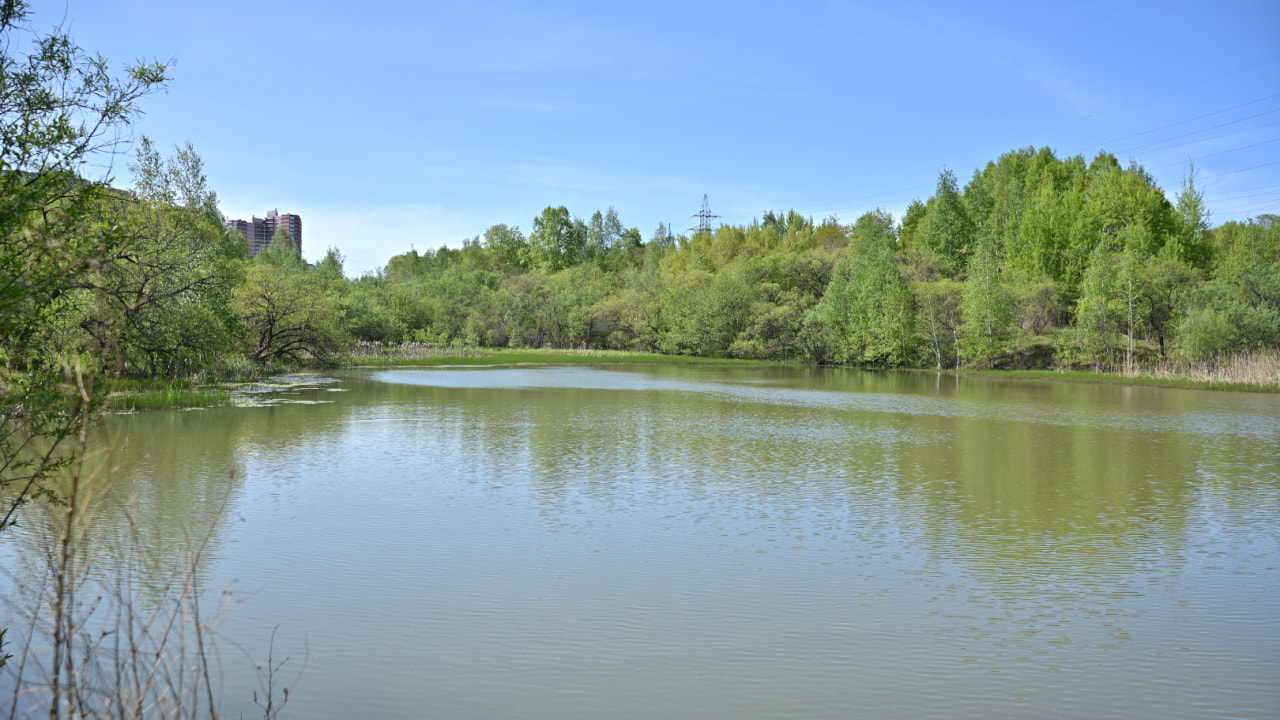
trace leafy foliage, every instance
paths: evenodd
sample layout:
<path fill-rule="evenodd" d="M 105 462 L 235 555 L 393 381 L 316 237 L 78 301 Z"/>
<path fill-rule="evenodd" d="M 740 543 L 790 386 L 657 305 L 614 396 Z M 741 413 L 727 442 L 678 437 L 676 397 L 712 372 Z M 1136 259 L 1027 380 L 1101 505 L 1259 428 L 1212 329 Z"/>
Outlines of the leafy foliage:
<path fill-rule="evenodd" d="M 961 358 L 972 364 L 990 364 L 1003 350 L 1012 332 L 1013 306 L 1012 297 L 1000 273 L 998 257 L 994 241 L 989 238 L 980 243 L 969 267 L 969 276 L 964 285 L 961 306 L 963 318 L 958 328 Z"/>
<path fill-rule="evenodd" d="M 125 69 L 122 76 L 113 76 L 105 59 L 85 53 L 60 31 L 40 36 L 28 29 L 27 5 L 19 0 L 0 1 L 0 146 L 0 485 L 6 505 L 0 528 L 12 521 L 12 511 L 34 494 L 48 494 L 44 484 L 49 475 L 68 461 L 62 446 L 92 418 L 93 368 L 81 374 L 84 363 L 77 354 L 67 354 L 52 338 L 69 327 L 74 305 L 66 296 L 87 277 L 101 272 L 104 259 L 117 251 L 123 240 L 118 233 L 105 231 L 96 213 L 107 195 L 106 178 L 89 179 L 89 171 L 115 151 L 120 133 L 136 114 L 135 101 L 165 84 L 167 68 L 160 64 L 143 64 Z M 15 53 L 14 48 L 30 47 L 28 54 Z"/>
<path fill-rule="evenodd" d="M 207 188 L 200 158 L 190 146 L 178 149 L 172 158 L 163 159 L 144 136 L 136 153 L 134 193 L 105 197 L 98 209 L 112 237 L 114 250 L 104 255 L 98 272 L 87 273 L 71 286 L 79 320 L 95 352 L 106 360 L 113 375 L 184 377 L 218 365 L 220 359 L 232 351 L 240 328 L 228 305 L 245 253 L 240 235 L 228 234 L 213 192 Z"/>
<path fill-rule="evenodd" d="M 896 238 L 891 215 L 880 210 L 861 216 L 853 227 L 849 246 L 834 270 L 823 301 L 815 311 L 826 331 L 828 358 L 832 361 L 892 365 L 906 364 L 913 354 L 915 340 L 914 309 L 909 288 L 895 261 Z"/>
<path fill-rule="evenodd" d="M 314 358 L 322 362 L 330 361 L 347 345 L 348 336 L 337 311 L 314 277 L 289 272 L 267 262 L 255 262 L 249 266 L 243 283 L 234 290 L 233 306 L 247 330 L 246 349 L 251 358 L 260 362 L 288 359 Z"/>
<path fill-rule="evenodd" d="M 595 347 L 723 357 L 806 358 L 814 362 L 948 367 L 1085 361 L 1098 368 L 1131 367 L 1138 359 L 1206 351 L 1227 342 L 1270 348 L 1271 280 L 1261 269 L 1280 258 L 1280 224 L 1269 216 L 1212 230 L 1192 175 L 1172 205 L 1140 165 L 1121 166 L 1113 155 L 1059 158 L 1048 148 L 1023 148 L 989 163 L 962 189 L 951 171 L 941 173 L 934 197 L 911 205 L 899 226 L 886 213 L 868 213 L 849 226 L 829 217 L 819 223 L 794 211 L 769 211 L 747 226 L 724 225 L 686 238 L 660 224 L 647 243 L 610 208 L 583 221 L 561 206 L 547 207 L 535 220 L 528 240 L 515 228 L 499 224 L 457 249 L 447 247 L 393 257 L 381 275 L 325 286 L 349 329 L 363 340 L 410 340 L 520 347 Z M 1191 306 L 1205 297 L 1214 300 L 1199 310 Z M 1195 343 L 1184 343 L 1184 333 L 1198 333 Z M 1233 326 L 1235 334 L 1207 330 Z"/>

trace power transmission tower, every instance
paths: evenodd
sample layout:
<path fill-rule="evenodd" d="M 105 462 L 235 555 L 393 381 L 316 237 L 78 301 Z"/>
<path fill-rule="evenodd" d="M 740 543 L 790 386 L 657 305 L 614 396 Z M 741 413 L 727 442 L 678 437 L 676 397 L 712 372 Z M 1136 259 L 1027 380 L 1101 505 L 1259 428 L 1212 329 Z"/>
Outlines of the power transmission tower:
<path fill-rule="evenodd" d="M 688 229 L 692 232 L 698 233 L 703 232 L 712 232 L 711 220 L 721 217 L 711 212 L 707 195 L 705 193 L 701 209 L 697 214 L 690 217 L 699 219 L 698 226 Z"/>

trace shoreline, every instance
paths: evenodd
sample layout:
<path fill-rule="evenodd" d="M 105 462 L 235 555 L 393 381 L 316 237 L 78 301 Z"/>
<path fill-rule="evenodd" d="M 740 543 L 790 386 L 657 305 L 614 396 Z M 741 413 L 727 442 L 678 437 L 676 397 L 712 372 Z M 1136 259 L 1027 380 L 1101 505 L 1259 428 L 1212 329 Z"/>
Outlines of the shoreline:
<path fill-rule="evenodd" d="M 407 356 L 397 348 L 389 348 L 386 354 L 344 358 L 337 367 L 345 369 L 380 368 L 481 367 L 515 365 L 580 365 L 647 364 L 776 367 L 806 367 L 802 361 L 787 361 L 705 357 L 606 350 L 535 349 L 433 348 Z M 1128 386 L 1273 394 L 1280 393 L 1280 384 L 1259 384 L 1083 370 L 1037 370 L 897 368 L 891 370 L 916 373 L 937 373 L 959 377 Z M 230 403 L 230 383 L 196 384 L 178 381 L 133 381 L 130 388 L 111 390 L 112 413 L 130 413 L 154 410 L 193 409 L 221 406 Z M 860 369 L 856 366 L 828 366 L 846 369 Z M 885 371 L 881 369 L 861 368 L 870 371 Z"/>

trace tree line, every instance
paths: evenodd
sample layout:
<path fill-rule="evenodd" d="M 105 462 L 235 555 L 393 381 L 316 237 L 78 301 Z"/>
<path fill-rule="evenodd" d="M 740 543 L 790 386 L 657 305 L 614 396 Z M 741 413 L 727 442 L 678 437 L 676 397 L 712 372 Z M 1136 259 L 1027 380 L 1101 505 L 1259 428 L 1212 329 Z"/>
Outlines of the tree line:
<path fill-rule="evenodd" d="M 748 225 L 723 225 L 712 231 L 677 236 L 661 224 L 647 242 L 611 209 L 583 221 L 563 207 L 549 207 L 533 220 L 530 233 L 500 223 L 456 247 L 397 255 L 379 272 L 352 281 L 341 276 L 342 257 L 333 250 L 316 267 L 328 298 L 350 336 L 362 341 L 455 343 L 494 347 L 593 347 L 707 356 L 797 360 L 882 367 L 1088 367 L 1109 371 L 1173 357 L 1201 360 L 1280 345 L 1280 219 L 1273 215 L 1212 227 L 1192 169 L 1172 202 L 1138 163 L 1123 166 L 1109 153 L 1059 158 L 1048 148 L 1026 148 L 1004 154 L 976 172 L 962 188 L 951 171 L 941 172 L 933 196 L 911 204 L 900 221 L 877 209 L 846 225 L 833 217 L 818 222 L 794 212 L 768 212 Z"/>
<path fill-rule="evenodd" d="M 1273 215 L 1213 227 L 1192 171 L 1172 202 L 1137 163 L 1124 167 L 1110 154 L 1060 159 L 1048 148 L 1012 150 L 976 172 L 962 188 L 951 171 L 941 172 L 933 196 L 911 204 L 900 221 L 877 209 L 846 225 L 833 216 L 818 222 L 794 212 L 767 212 L 751 223 L 678 236 L 661 224 L 647 241 L 611 208 L 583 220 L 562 207 L 546 207 L 528 232 L 500 223 L 458 246 L 396 255 L 379 272 L 348 279 L 338 250 L 307 264 L 284 230 L 252 260 L 244 236 L 227 228 L 196 152 L 188 145 L 164 157 L 144 136 L 133 154 L 131 189 L 86 184 L 70 196 L 52 196 L 10 224 L 11 248 L 38 248 L 38 253 L 8 255 L 0 269 L 5 292 L 4 361 L 8 369 L 32 369 L 51 357 L 93 356 L 107 375 L 211 379 L 252 373 L 264 364 L 303 360 L 337 362 L 353 341 L 506 347 L 581 347 L 883 367 L 1086 367 L 1113 371 L 1172 357 L 1202 360 L 1280 345 L 1280 219 Z"/>

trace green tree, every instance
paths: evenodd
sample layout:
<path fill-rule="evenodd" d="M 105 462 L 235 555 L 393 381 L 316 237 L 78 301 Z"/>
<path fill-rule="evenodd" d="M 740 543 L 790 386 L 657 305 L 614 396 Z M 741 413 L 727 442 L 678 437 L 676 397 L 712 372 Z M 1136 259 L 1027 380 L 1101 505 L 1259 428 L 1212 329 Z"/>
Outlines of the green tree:
<path fill-rule="evenodd" d="M 214 193 L 207 187 L 201 160 L 190 145 L 178 148 L 171 157 L 163 159 L 145 136 L 140 140 L 134 165 L 135 188 L 132 193 L 108 196 L 98 207 L 112 229 L 114 250 L 103 255 L 98 272 L 86 273 L 72 286 L 79 290 L 67 296 L 82 312 L 81 325 L 91 337 L 94 349 L 107 360 L 112 373 L 176 377 L 217 368 L 229 354 L 238 331 L 236 319 L 229 307 L 231 292 L 246 252 L 240 236 L 227 230 Z"/>
<path fill-rule="evenodd" d="M 914 307 L 909 288 L 895 261 L 896 239 L 891 215 L 878 210 L 863 215 L 855 222 L 850 235 L 850 244 L 833 270 L 831 280 L 821 304 L 813 310 L 824 324 L 828 338 L 829 359 L 839 363 L 863 363 L 895 366 L 907 363 L 913 353 L 915 344 Z"/>
<path fill-rule="evenodd" d="M 527 265 L 547 273 L 552 273 L 578 263 L 584 254 L 586 240 L 580 223 L 575 223 L 565 206 L 547 207 L 539 217 L 535 218 L 527 252 Z"/>
<path fill-rule="evenodd" d="M 1099 242 L 1105 242 L 1114 253 L 1131 248 L 1146 258 L 1156 254 L 1173 233 L 1177 223 L 1175 210 L 1151 177 L 1141 166 L 1134 164 L 1123 170 L 1111 155 L 1101 154 L 1089 168 L 1089 185 L 1086 202 L 1076 217 L 1080 234 L 1079 241 L 1091 247 Z M 1122 237 L 1121 233 L 1129 226 L 1139 224 L 1145 228 L 1145 233 Z"/>
<path fill-rule="evenodd" d="M 960 312 L 964 285 L 947 277 L 928 281 L 914 281 L 909 285 L 915 302 L 915 325 L 919 334 L 924 341 L 933 357 L 937 369 L 952 366 L 958 367 L 961 360 L 958 351 L 958 330 L 960 323 Z"/>
<path fill-rule="evenodd" d="M 517 227 L 510 227 L 504 224 L 498 224 L 487 229 L 484 235 L 484 246 L 489 249 L 495 265 L 494 269 L 503 272 L 519 272 L 525 268 L 525 263 L 529 250 L 529 243 Z"/>
<path fill-rule="evenodd" d="M 617 292 L 606 296 L 597 302 L 592 308 L 593 323 L 604 333 L 606 345 L 613 348 L 633 350 L 652 351 L 657 349 L 661 332 L 663 283 L 656 266 L 647 264 L 642 267 L 622 271 Z"/>
<path fill-rule="evenodd" d="M 941 259 L 944 272 L 954 275 L 963 271 L 971 253 L 976 231 L 957 186 L 954 174 L 949 169 L 940 173 L 935 194 L 928 204 L 928 210 L 920 228 L 919 241 L 924 248 L 934 253 Z"/>
<path fill-rule="evenodd" d="M 408 334 L 406 324 L 397 314 L 391 300 L 391 293 L 385 283 L 374 278 L 367 281 L 353 283 L 346 291 L 332 301 L 342 319 L 343 326 L 355 339 L 368 342 L 399 342 Z"/>
<path fill-rule="evenodd" d="M 1054 176 L 1063 163 L 1057 159 L 1049 148 L 1028 147 L 1006 153 L 976 173 L 964 190 L 965 205 L 976 228 L 982 228 L 997 241 L 1006 255 L 1019 241 L 1019 228 L 1037 182 L 1045 175 Z"/>
<path fill-rule="evenodd" d="M 762 299 L 751 305 L 746 326 L 728 350 L 728 354 L 735 357 L 763 359 L 789 359 L 803 355 L 803 345 L 800 335 L 804 316 L 813 304 L 803 295 L 793 291 L 785 291 L 772 284 L 762 285 Z"/>
<path fill-rule="evenodd" d="M 269 265 L 285 273 L 304 273 L 309 269 L 291 235 L 283 228 L 279 228 L 276 232 L 269 244 L 257 253 L 253 259 L 255 263 Z"/>
<path fill-rule="evenodd" d="M 1217 279 L 1196 284 L 1188 291 L 1185 309 L 1177 323 L 1180 354 L 1191 360 L 1214 361 L 1235 353 L 1259 349 L 1280 347 L 1280 261 L 1260 268 L 1253 282 L 1258 286 L 1270 286 L 1272 299 L 1252 298 L 1235 283 Z"/>
<path fill-rule="evenodd" d="M 1099 243 L 1092 256 L 1081 283 L 1079 298 L 1076 305 L 1076 330 L 1080 348 L 1096 370 L 1108 370 L 1114 367 L 1120 344 L 1120 330 L 1123 325 L 1124 314 L 1121 304 L 1117 301 L 1119 280 L 1116 265 L 1116 255 L 1103 243 Z"/>
<path fill-rule="evenodd" d="M 1202 275 L 1198 270 L 1188 265 L 1165 256 L 1157 256 L 1146 261 L 1140 270 L 1145 313 L 1144 324 L 1157 338 L 1161 358 L 1167 358 L 1167 340 L 1174 328 L 1180 313 L 1184 310 L 1184 300 Z"/>
<path fill-rule="evenodd" d="M 313 270 L 316 278 L 330 297 L 340 292 L 349 282 L 345 276 L 345 256 L 335 247 L 330 247 L 321 261 L 314 266 Z"/>
<path fill-rule="evenodd" d="M 1062 319 L 1064 309 L 1060 285 L 1050 278 L 1043 276 L 1033 276 L 1019 269 L 1012 269 L 1004 276 L 1005 284 L 1009 291 L 1013 304 L 1014 324 L 1024 331 L 1035 334 L 1047 333 Z"/>
<path fill-rule="evenodd" d="M 970 364 L 990 364 L 1005 348 L 1012 331 L 1013 307 L 1011 295 L 1000 273 L 1000 262 L 994 240 L 985 237 L 979 244 L 969 266 L 969 275 L 963 290 L 961 308 L 961 320 L 958 330 L 960 356 Z"/>
<path fill-rule="evenodd" d="M 588 223 L 585 241 L 585 258 L 599 264 L 607 263 L 612 255 L 622 249 L 623 237 L 625 231 L 614 208 L 610 207 L 606 213 L 595 212 Z"/>
<path fill-rule="evenodd" d="M 1161 251 L 1164 256 L 1174 261 L 1202 270 L 1207 269 L 1210 259 L 1209 224 L 1210 213 L 1205 203 L 1203 195 L 1195 186 L 1195 169 L 1193 164 L 1188 174 L 1183 180 L 1175 205 L 1178 216 L 1178 224 Z"/>
<path fill-rule="evenodd" d="M 616 290 L 613 275 L 602 270 L 596 264 L 584 263 L 565 270 L 550 278 L 550 294 L 548 299 L 554 321 L 549 333 L 548 342 L 557 347 L 598 347 L 606 341 L 610 329 L 598 322 L 592 310 L 601 300 Z"/>
<path fill-rule="evenodd" d="M 663 252 L 676 246 L 676 237 L 664 223 L 660 222 L 651 238 L 649 242 L 651 248 L 655 248 L 659 250 L 658 256 Z"/>
<path fill-rule="evenodd" d="M 27 4 L 19 0 L 1 0 L 0 5 L 0 161 L 0 333 L 7 340 L 41 323 L 43 314 L 72 277 L 95 268 L 103 251 L 101 235 L 86 231 L 86 221 L 110 178 L 86 178 L 91 161 L 114 150 L 121 134 L 138 112 L 136 101 L 165 85 L 167 66 L 155 63 L 126 67 L 122 78 L 113 76 L 105 58 L 85 54 L 67 35 L 57 32 L 39 37 L 27 30 Z M 28 56 L 12 52 L 30 46 Z"/>
<path fill-rule="evenodd" d="M 1146 296 L 1143 285 L 1143 260 L 1135 250 L 1127 249 L 1118 256 L 1116 271 L 1116 304 L 1120 307 L 1122 328 L 1125 338 L 1125 373 L 1134 374 L 1136 358 L 1135 351 L 1136 339 L 1143 320 L 1148 315 L 1145 305 Z"/>
<path fill-rule="evenodd" d="M 1244 278 L 1254 269 L 1280 260 L 1280 216 L 1265 214 L 1242 223 L 1234 221 L 1219 226 L 1211 234 L 1213 264 L 1212 277 L 1243 287 Z"/>
<path fill-rule="evenodd" d="M 0 519 L 0 529 L 12 519 L 12 511 L 38 489 L 58 461 L 56 450 L 86 415 L 71 411 L 66 403 L 81 403 L 66 392 L 64 368 L 75 364 L 39 341 L 49 327 L 76 308 L 65 300 L 66 293 L 87 274 L 100 272 L 103 256 L 114 251 L 120 235 L 103 231 L 96 216 L 110 178 L 89 178 L 84 175 L 94 161 L 112 150 L 138 111 L 136 101 L 165 85 L 167 69 L 163 64 L 143 64 L 126 68 L 122 77 L 113 76 L 104 57 L 87 55 L 65 34 L 57 31 L 41 37 L 28 29 L 28 4 L 19 0 L 1 0 L 0 5 L 0 193 L 0 484 L 8 509 Z M 36 459 L 26 455 L 25 448 L 46 441 L 49 450 Z"/>
<path fill-rule="evenodd" d="M 1068 246 L 1074 221 L 1074 193 L 1060 191 L 1052 174 L 1045 174 L 1030 193 L 1030 199 L 1022 215 L 1017 237 L 1006 245 L 1006 265 L 1034 276 L 1042 276 L 1061 281 L 1066 273 Z"/>
<path fill-rule="evenodd" d="M 714 275 L 698 268 L 672 275 L 666 284 L 661 307 L 663 329 L 660 344 L 662 350 L 668 353 L 723 357 L 746 326 L 751 305 L 758 299 L 759 288 L 742 264 L 734 263 Z"/>
<path fill-rule="evenodd" d="M 326 363 L 331 360 L 347 345 L 348 337 L 338 313 L 315 278 L 286 270 L 267 262 L 250 263 L 243 283 L 234 290 L 233 307 L 246 327 L 247 354 L 255 361 L 268 362 L 283 359 L 301 359 L 310 357 Z"/>
<path fill-rule="evenodd" d="M 928 205 L 915 198 L 908 206 L 903 216 L 899 233 L 901 246 L 905 249 L 924 249 L 924 242 L 921 236 L 925 220 L 928 213 Z"/>

